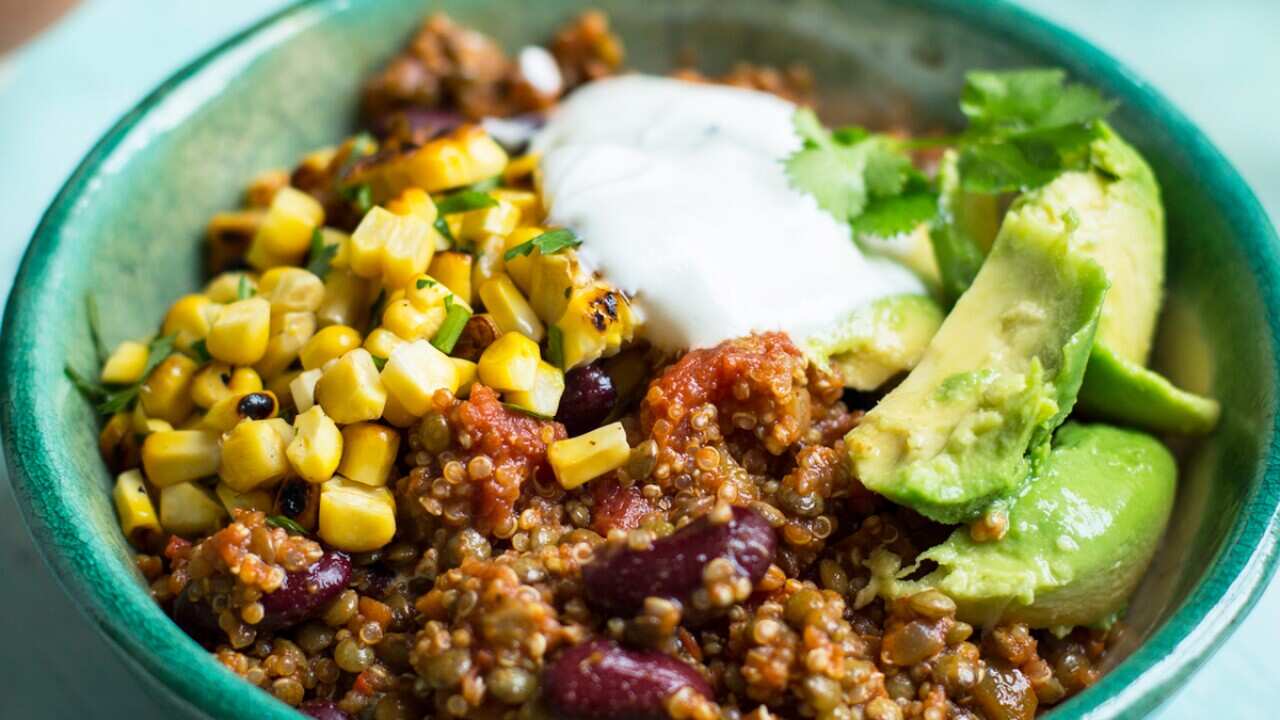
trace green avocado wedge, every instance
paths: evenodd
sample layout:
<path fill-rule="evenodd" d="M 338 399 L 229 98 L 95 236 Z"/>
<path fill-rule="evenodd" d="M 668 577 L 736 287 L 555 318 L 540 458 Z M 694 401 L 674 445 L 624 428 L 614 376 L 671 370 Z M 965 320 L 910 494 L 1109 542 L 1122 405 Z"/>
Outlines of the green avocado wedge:
<path fill-rule="evenodd" d="M 953 305 L 973 281 L 998 231 L 1000 223 L 999 198 L 995 195 L 966 192 L 962 187 L 958 167 L 958 153 L 949 149 L 943 156 L 938 169 L 939 192 L 938 217 L 930 224 L 929 236 L 933 249 L 940 294 L 948 306 Z"/>
<path fill-rule="evenodd" d="M 1028 449 L 1042 445 L 1071 410 L 1080 386 L 1108 283 L 1100 266 L 1071 247 L 1068 219 L 1032 202 L 1011 210 L 1006 216 L 989 257 L 934 336 L 917 366 L 865 416 L 845 438 L 855 474 L 867 488 L 942 523 L 960 523 L 978 516 L 992 501 L 1018 492 L 1029 473 Z"/>
<path fill-rule="evenodd" d="M 1078 399 L 1078 408 L 1090 416 L 1104 418 L 1151 431 L 1190 435 L 1204 434 L 1213 430 L 1220 416 L 1220 404 L 1215 400 L 1179 389 L 1158 373 L 1119 357 L 1106 346 L 1096 343 L 1089 359 L 1085 377 Z"/>
<path fill-rule="evenodd" d="M 892 378 L 914 368 L 943 321 L 943 312 L 937 302 L 926 296 L 906 294 L 882 298 L 855 310 L 830 333 L 807 341 L 810 356 L 840 372 L 845 386 L 861 392 L 874 391 Z"/>
<path fill-rule="evenodd" d="M 1052 450 L 1036 469 L 1032 480 L 1009 506 L 1007 535 L 997 542 L 976 543 L 965 528 L 959 528 L 943 543 L 926 551 L 918 559 L 936 561 L 938 568 L 920 580 L 887 582 L 896 595 L 935 586 L 957 601 L 959 618 L 976 625 L 990 626 L 1000 622 L 1021 622 L 1036 627 L 1104 624 L 1120 612 L 1145 571 L 1168 521 L 1176 491 L 1176 463 L 1166 447 L 1151 435 L 1103 425 L 1067 424 L 1057 432 Z"/>

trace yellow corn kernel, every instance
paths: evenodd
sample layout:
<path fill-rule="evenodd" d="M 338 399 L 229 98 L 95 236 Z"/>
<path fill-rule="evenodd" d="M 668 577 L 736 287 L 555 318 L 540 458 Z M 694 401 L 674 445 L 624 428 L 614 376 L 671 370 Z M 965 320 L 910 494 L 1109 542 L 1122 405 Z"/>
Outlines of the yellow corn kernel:
<path fill-rule="evenodd" d="M 321 490 L 318 525 L 318 534 L 323 541 L 336 549 L 351 552 L 365 552 L 378 549 L 390 542 L 395 533 L 395 502 L 391 491 L 384 487 L 374 487 L 337 476 L 322 485 Z"/>
<path fill-rule="evenodd" d="M 204 289 L 204 294 L 214 302 L 224 304 L 233 302 L 239 299 L 240 288 L 242 281 L 247 288 L 256 293 L 258 288 L 258 282 L 255 274 L 245 272 L 236 271 L 221 273 L 209 282 Z"/>
<path fill-rule="evenodd" d="M 375 358 L 388 359 L 395 348 L 408 342 L 385 327 L 378 327 L 369 333 L 362 346 Z"/>
<path fill-rule="evenodd" d="M 266 420 L 262 421 L 271 427 L 282 440 L 287 448 L 294 438 L 296 433 L 294 428 L 291 423 L 284 419 L 279 417 L 274 417 Z"/>
<path fill-rule="evenodd" d="M 515 185 L 531 177 L 539 167 L 540 153 L 528 153 L 511 159 L 502 172 L 504 184 Z"/>
<path fill-rule="evenodd" d="M 170 431 L 174 429 L 173 425 L 164 420 L 158 419 L 152 419 L 148 418 L 146 422 L 146 429 L 144 434 L 148 434 L 165 431 Z"/>
<path fill-rule="evenodd" d="M 146 344 L 133 341 L 123 341 L 115 348 L 103 365 L 100 376 L 101 382 L 111 384 L 131 384 L 141 379 L 148 360 L 148 348 Z"/>
<path fill-rule="evenodd" d="M 434 202 L 422 188 L 410 187 L 405 189 L 395 198 L 386 203 L 387 210 L 398 215 L 413 215 L 428 223 L 434 223 L 438 216 L 438 210 Z"/>
<path fill-rule="evenodd" d="M 298 357 L 302 349 L 315 332 L 316 323 L 314 314 L 309 312 L 290 312 L 273 319 L 272 324 L 281 326 L 272 332 L 265 352 L 254 368 L 260 376 L 272 380 L 289 368 Z"/>
<path fill-rule="evenodd" d="M 513 204 L 499 200 L 496 205 L 460 213 L 462 218 L 459 239 L 466 241 L 474 241 L 489 235 L 505 236 L 514 230 L 519 223 L 521 215 L 519 210 Z"/>
<path fill-rule="evenodd" d="M 590 480 L 615 470 L 625 464 L 630 453 L 625 430 L 620 422 L 615 422 L 582 435 L 553 443 L 548 447 L 547 458 L 560 485 L 566 489 L 576 488 Z"/>
<path fill-rule="evenodd" d="M 295 408 L 291 391 L 291 386 L 294 380 L 303 372 L 297 368 L 278 373 L 269 383 L 266 390 L 276 397 L 279 403 L 279 410 L 282 415 L 291 408 Z"/>
<path fill-rule="evenodd" d="M 102 456 L 113 467 L 117 467 L 110 462 L 116 457 L 116 452 L 126 438 L 132 437 L 132 422 L 131 413 L 123 412 L 116 412 L 104 425 L 99 437 L 99 449 Z"/>
<path fill-rule="evenodd" d="M 200 424 L 200 428 L 221 433 L 229 431 L 242 421 L 248 419 L 260 420 L 275 417 L 279 409 L 278 398 L 271 391 L 257 391 L 243 394 L 232 393 L 216 402 L 206 413 Z"/>
<path fill-rule="evenodd" d="M 159 533 L 161 529 L 153 503 L 147 491 L 142 473 L 136 469 L 131 469 L 118 475 L 113 492 L 114 503 L 118 514 L 121 527 L 125 536 L 132 541 L 138 541 L 145 533 Z"/>
<path fill-rule="evenodd" d="M 369 184 L 376 202 L 393 197 L 408 187 L 417 187 L 431 193 L 473 183 L 496 176 L 501 173 L 507 162 L 507 154 L 483 129 L 475 125 L 463 125 L 448 135 L 429 142 L 415 149 L 356 173 L 349 179 L 353 182 Z"/>
<path fill-rule="evenodd" d="M 326 249 L 331 247 L 335 248 L 330 258 L 330 269 L 346 269 L 349 264 L 349 252 L 350 234 L 334 228 L 325 227 L 320 230 L 321 243 Z"/>
<path fill-rule="evenodd" d="M 507 332 L 496 340 L 485 349 L 479 360 L 477 370 L 480 382 L 499 391 L 526 391 L 532 389 L 536 379 L 537 367 L 540 357 L 538 344 L 519 332 Z"/>
<path fill-rule="evenodd" d="M 223 307 L 213 302 L 209 297 L 199 294 L 193 294 L 182 297 L 171 306 L 166 314 L 162 327 L 162 336 L 175 335 L 175 345 L 179 350 L 188 351 L 195 342 L 205 338 L 209 333 L 215 318 L 220 314 Z"/>
<path fill-rule="evenodd" d="M 532 265 L 532 257 L 541 253 L 535 249 L 528 255 L 517 255 L 508 260 L 504 260 L 505 271 L 522 291 L 527 292 L 530 288 Z M 503 254 L 547 232 L 546 227 L 532 226 L 528 226 L 515 229 L 503 239 Z"/>
<path fill-rule="evenodd" d="M 468 397 L 470 392 L 471 387 L 477 378 L 477 363 L 463 358 L 449 357 L 453 363 L 458 377 L 458 388 L 455 394 L 458 397 Z"/>
<path fill-rule="evenodd" d="M 289 184 L 290 176 L 288 171 L 281 169 L 272 169 L 258 174 L 252 179 L 246 189 L 245 202 L 249 207 L 268 207 L 278 191 Z"/>
<path fill-rule="evenodd" d="M 295 435 L 286 450 L 288 461 L 296 473 L 305 480 L 312 483 L 321 483 L 331 478 L 343 457 L 344 437 L 333 420 L 326 415 L 320 407 L 314 406 L 307 411 L 298 415 L 294 422 Z"/>
<path fill-rule="evenodd" d="M 316 313 L 319 326 L 345 325 L 352 327 L 362 327 L 366 325 L 371 300 L 371 282 L 346 270 L 332 269 L 325 279 L 325 297 Z"/>
<path fill-rule="evenodd" d="M 397 428 L 409 428 L 421 418 L 410 413 L 400 402 L 395 395 L 389 393 L 383 411 L 382 420 Z"/>
<path fill-rule="evenodd" d="M 381 274 L 383 285 L 392 289 L 405 287 L 418 275 L 425 272 L 431 261 L 435 248 L 435 231 L 431 224 L 422 220 L 417 216 L 406 216 L 401 219 L 396 232 L 387 237 L 383 248 Z"/>
<path fill-rule="evenodd" d="M 307 412 L 315 405 L 315 387 L 324 372 L 319 367 L 299 373 L 288 386 L 296 410 L 300 413 Z"/>
<path fill-rule="evenodd" d="M 208 489 L 191 482 L 185 482 L 160 489 L 160 522 L 166 531 L 177 535 L 192 537 L 208 534 L 220 528 L 226 516 L 226 512 L 221 504 Z"/>
<path fill-rule="evenodd" d="M 459 252 L 442 252 L 435 255 L 428 269 L 428 274 L 444 285 L 458 298 L 469 305 L 473 303 L 471 282 L 473 259 L 470 254 Z"/>
<path fill-rule="evenodd" d="M 270 331 L 270 306 L 266 299 L 255 297 L 227 304 L 210 329 L 206 342 L 207 350 L 213 358 L 232 365 L 252 365 L 259 361 L 266 352 Z"/>
<path fill-rule="evenodd" d="M 295 312 L 305 312 L 314 313 L 320 306 L 324 297 L 324 285 L 320 278 L 307 270 L 295 267 L 276 267 L 263 273 L 259 286 L 259 294 L 270 303 L 272 314 Z"/>
<path fill-rule="evenodd" d="M 230 366 L 225 363 L 214 361 L 205 365 L 198 371 L 193 379 L 190 390 L 192 399 L 197 406 L 204 409 L 209 409 L 215 402 L 233 394 L 228 386 L 231 381 L 232 375 Z"/>
<path fill-rule="evenodd" d="M 549 324 L 557 322 L 567 308 L 574 288 L 588 284 L 589 279 L 580 268 L 576 253 L 571 250 L 548 255 L 537 254 L 532 258 L 529 295 L 529 303 L 540 319 Z"/>
<path fill-rule="evenodd" d="M 259 511 L 270 514 L 274 503 L 271 491 L 264 489 L 257 489 L 242 493 L 234 490 L 224 483 L 218 483 L 215 488 L 215 494 L 230 517 L 234 515 L 235 510 Z"/>
<path fill-rule="evenodd" d="M 541 203 L 538 194 L 532 191 L 507 188 L 496 188 L 488 192 L 490 196 L 499 201 L 511 204 L 520 212 L 520 223 L 531 224 L 540 221 L 541 209 Z"/>
<path fill-rule="evenodd" d="M 313 197 L 292 187 L 283 187 L 276 193 L 253 239 L 247 258 L 257 269 L 266 269 L 274 265 L 255 263 L 255 259 L 260 261 L 267 258 L 283 260 L 285 265 L 299 262 L 308 250 L 313 232 L 324 223 L 324 207 Z"/>
<path fill-rule="evenodd" d="M 622 293 L 604 283 L 595 282 L 574 291 L 564 313 L 556 324 L 561 331 L 564 368 L 570 369 L 616 353 L 623 344 L 632 340 L 634 333 L 634 319 L 629 302 Z"/>
<path fill-rule="evenodd" d="M 437 309 L 445 310 L 446 299 L 459 300 L 448 287 L 431 276 L 423 273 L 409 283 L 400 294 L 416 308 L 424 312 Z"/>
<path fill-rule="evenodd" d="M 246 492 L 259 487 L 269 487 L 287 475 L 289 471 L 285 440 L 272 424 L 265 420 L 247 420 L 236 425 L 222 440 L 222 462 L 218 473 L 224 483 L 237 492 Z"/>
<path fill-rule="evenodd" d="M 479 295 L 486 309 L 503 332 L 517 332 L 531 339 L 536 343 L 541 341 L 545 334 L 545 328 L 529 303 L 516 287 L 508 275 L 499 274 L 479 287 Z"/>
<path fill-rule="evenodd" d="M 216 213 L 207 226 L 206 234 L 208 251 L 207 258 L 207 266 L 213 272 L 218 272 L 237 264 L 245 255 L 260 224 L 265 216 L 265 211 L 260 209 Z"/>
<path fill-rule="evenodd" d="M 300 352 L 299 358 L 304 369 L 309 370 L 320 368 L 331 360 L 335 359 L 360 346 L 362 338 L 359 332 L 350 326 L 334 325 L 319 330 L 306 342 Z"/>
<path fill-rule="evenodd" d="M 394 233 L 399 223 L 399 217 L 383 208 L 375 206 L 367 212 L 351 236 L 348 246 L 348 269 L 360 278 L 377 279 L 381 273 L 383 250 L 387 237 Z"/>
<path fill-rule="evenodd" d="M 392 352 L 381 374 L 381 380 L 388 394 L 396 397 L 400 405 L 409 413 L 419 417 L 425 414 L 431 405 L 431 398 L 437 390 L 443 389 L 453 392 L 457 390 L 458 384 L 457 372 L 449 357 L 426 341 L 421 339 L 401 345 Z"/>
<path fill-rule="evenodd" d="M 417 308 L 407 297 L 387 304 L 382 317 L 382 325 L 403 339 L 409 341 L 433 336 L 445 319 L 446 312 L 443 306 L 424 311 Z"/>
<path fill-rule="evenodd" d="M 504 251 L 505 240 L 502 236 L 490 235 L 477 240 L 473 246 L 474 256 L 472 267 L 472 287 L 478 289 L 488 280 L 505 271 Z"/>
<path fill-rule="evenodd" d="M 139 395 L 140 405 L 148 417 L 161 419 L 173 424 L 180 424 L 193 410 L 191 388 L 198 365 L 192 359 L 179 353 L 173 353 L 159 363 L 142 384 Z"/>
<path fill-rule="evenodd" d="M 371 486 L 386 486 L 399 449 L 400 437 L 397 431 L 380 423 L 364 422 L 346 426 L 342 430 L 342 446 L 341 461 L 336 472 L 342 477 Z"/>
<path fill-rule="evenodd" d="M 386 392 L 379 377 L 378 370 L 367 350 L 357 348 L 348 352 L 325 369 L 315 388 L 315 400 L 324 410 L 326 414 L 340 424 L 347 424 L 380 418 L 386 399 Z"/>
<path fill-rule="evenodd" d="M 539 361 L 533 387 L 526 391 L 509 391 L 504 394 L 504 399 L 510 403 L 536 414 L 554 418 L 565 387 L 564 373 L 559 369 L 543 361 Z"/>
<path fill-rule="evenodd" d="M 163 487 L 211 476 L 218 472 L 220 461 L 220 451 L 217 433 L 199 430 L 173 430 L 148 434 L 142 446 L 142 465 L 148 479 L 156 486 Z"/>
<path fill-rule="evenodd" d="M 260 377 L 252 368 L 237 368 L 233 371 L 228 387 L 232 393 L 242 393 L 255 392 L 263 390 L 264 386 Z"/>

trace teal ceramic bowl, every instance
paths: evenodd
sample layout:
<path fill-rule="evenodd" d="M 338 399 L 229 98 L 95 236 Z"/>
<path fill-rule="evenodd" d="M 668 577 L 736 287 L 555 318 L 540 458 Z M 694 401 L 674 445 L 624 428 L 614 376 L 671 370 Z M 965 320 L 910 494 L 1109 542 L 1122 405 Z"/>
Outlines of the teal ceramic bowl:
<path fill-rule="evenodd" d="M 1159 705 L 1211 654 L 1258 597 L 1275 566 L 1280 477 L 1276 416 L 1280 275 L 1275 233 L 1243 180 L 1190 122 L 1142 80 L 1080 38 L 1002 2 L 958 0 L 737 0 L 599 0 L 627 41 L 634 67 L 665 71 L 683 48 L 697 48 L 700 64 L 714 70 L 742 58 L 769 63 L 805 62 L 815 71 L 831 114 L 893 121 L 910 105 L 931 122 L 950 120 L 963 71 L 978 66 L 1059 65 L 1122 102 L 1114 124 L 1148 156 L 1163 186 L 1169 221 L 1169 295 L 1157 362 L 1181 384 L 1219 397 L 1225 410 L 1220 430 L 1206 441 L 1181 448 L 1183 473 L 1175 514 L 1164 547 L 1126 618 L 1132 631 L 1112 670 L 1098 684 L 1054 711 L 1054 717 L 1138 717 Z M 26 253 L 7 312 L 0 354 L 0 423 L 13 484 L 36 541 L 65 587 L 128 661 L 180 715 L 293 719 L 294 712 L 234 677 L 174 626 L 151 600 L 116 524 L 109 493 L 111 479 L 97 455 L 95 416 L 61 373 L 65 362 L 87 368 L 93 359 L 83 298 L 95 294 L 108 342 L 145 334 L 157 324 L 167 303 L 199 285 L 201 230 L 212 213 L 235 205 L 244 181 L 260 169 L 290 165 L 303 151 L 332 142 L 352 128 L 358 82 L 402 45 L 427 7 L 414 0 L 316 0 L 289 9 L 236 36 L 179 72 L 128 113 L 91 151 L 49 208 Z M 435 4 L 511 45 L 544 37 L 583 4 L 572 0 L 460 0 Z"/>

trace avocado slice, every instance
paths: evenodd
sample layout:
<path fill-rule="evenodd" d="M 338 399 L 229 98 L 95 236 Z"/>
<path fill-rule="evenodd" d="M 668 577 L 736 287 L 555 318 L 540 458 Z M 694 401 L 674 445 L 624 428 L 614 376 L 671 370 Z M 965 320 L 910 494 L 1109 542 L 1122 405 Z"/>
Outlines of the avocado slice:
<path fill-rule="evenodd" d="M 931 224 L 929 236 L 933 249 L 941 295 L 948 306 L 952 305 L 971 284 L 994 240 L 1000 224 L 999 197 L 992 195 L 966 192 L 962 189 L 958 165 L 958 154 L 953 150 L 947 150 L 939 164 L 938 177 L 940 190 L 938 216 Z"/>
<path fill-rule="evenodd" d="M 1080 409 L 1089 415 L 1106 418 L 1153 431 L 1190 435 L 1206 434 L 1214 429 L 1220 416 L 1219 402 L 1178 388 L 1161 375 L 1116 355 L 1110 348 L 1099 343 L 1092 350 L 1078 400 Z"/>
<path fill-rule="evenodd" d="M 840 371 L 846 387 L 863 392 L 875 390 L 890 379 L 915 367 L 928 344 L 942 323 L 943 315 L 941 307 L 931 298 L 919 295 L 904 294 L 879 299 L 854 311 L 830 333 L 807 342 L 811 357 Z"/>
<path fill-rule="evenodd" d="M 1007 214 L 987 260 L 932 339 L 918 365 L 864 417 L 845 439 L 855 474 L 867 488 L 943 523 L 959 523 L 976 517 L 994 500 L 1018 491 L 1029 472 L 1028 450 L 1046 441 L 1072 408 L 1083 375 L 1108 284 L 1101 268 L 1071 246 L 1069 219 L 1040 204 L 1026 203 Z"/>
<path fill-rule="evenodd" d="M 979 544 L 972 540 L 966 527 L 957 529 L 945 542 L 926 551 L 918 559 L 936 561 L 938 568 L 920 580 L 895 583 L 895 594 L 934 586 L 956 600 L 962 620 L 987 626 L 1000 622 L 1021 622 L 1037 627 L 1103 624 L 1121 611 L 1148 566 L 1167 523 L 1176 492 L 1176 463 L 1164 445 L 1148 434 L 1102 425 L 1066 424 L 1057 432 L 1051 453 L 1037 467 L 1032 480 L 1008 508 L 1009 529 L 1003 540 Z"/>

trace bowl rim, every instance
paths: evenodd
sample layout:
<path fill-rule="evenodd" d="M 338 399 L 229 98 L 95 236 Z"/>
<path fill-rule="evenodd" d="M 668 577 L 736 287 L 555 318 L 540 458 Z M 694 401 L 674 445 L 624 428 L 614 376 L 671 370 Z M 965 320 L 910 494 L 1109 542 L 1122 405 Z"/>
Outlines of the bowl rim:
<path fill-rule="evenodd" d="M 13 488 L 26 523 L 44 559 L 63 588 L 131 666 L 158 680 L 189 708 L 219 717 L 295 718 L 299 716 L 264 692 L 245 692 L 249 687 L 173 625 L 159 630 L 167 644 L 147 645 L 129 621 L 159 610 L 138 583 L 94 585 L 65 553 L 48 550 L 74 543 L 95 547 L 93 535 L 74 521 L 61 497 L 69 493 L 31 450 L 54 444 L 31 420 L 38 399 L 22 391 L 21 382 L 35 371 L 34 364 L 22 362 L 24 347 L 39 329 L 33 282 L 46 282 L 49 262 L 58 252 L 61 229 L 92 180 L 117 152 L 138 153 L 122 145 L 153 110 L 200 73 L 218 68 L 233 52 L 259 40 L 273 48 L 336 11 L 380 0 L 299 0 L 245 27 L 180 68 L 130 109 L 98 140 L 66 181 L 42 217 L 23 256 L 7 305 L 0 345 L 0 384 L 12 390 L 0 400 L 0 432 Z M 1158 707 L 1217 650 L 1253 606 L 1276 570 L 1280 532 L 1280 419 L 1272 408 L 1264 461 L 1255 488 L 1247 495 L 1215 561 L 1180 606 L 1134 652 L 1089 689 L 1054 709 L 1055 717 L 1127 717 L 1146 714 Z M 1071 58 L 1074 74 L 1104 80 L 1113 94 L 1148 115 L 1175 137 L 1205 184 L 1217 189 L 1215 202 L 1226 216 L 1248 258 L 1266 310 L 1272 377 L 1280 382 L 1280 271 L 1276 232 L 1253 191 L 1209 139 L 1165 97 L 1119 61 L 1076 34 L 1006 0 L 910 0 L 904 5 L 949 18 L 1018 43 Z M 192 95 L 197 105 L 219 91 L 213 87 Z"/>

